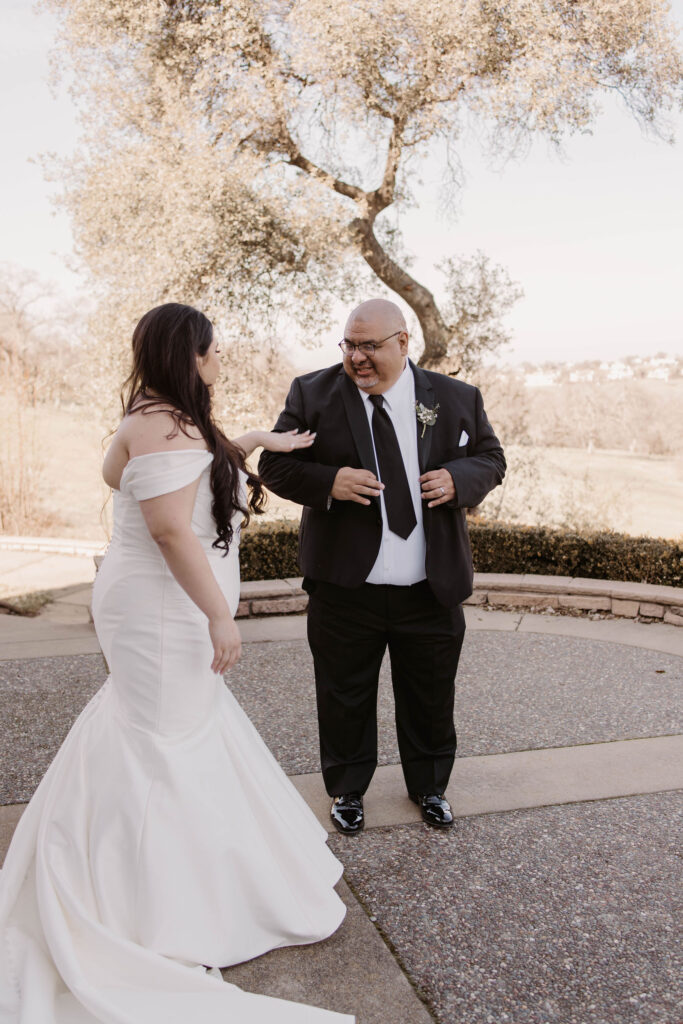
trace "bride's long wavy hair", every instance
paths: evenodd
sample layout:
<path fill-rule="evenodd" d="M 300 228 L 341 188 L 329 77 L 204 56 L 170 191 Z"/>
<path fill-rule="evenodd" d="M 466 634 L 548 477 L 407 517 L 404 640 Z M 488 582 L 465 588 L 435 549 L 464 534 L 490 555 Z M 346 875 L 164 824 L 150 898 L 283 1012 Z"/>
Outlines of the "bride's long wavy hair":
<path fill-rule="evenodd" d="M 179 430 L 189 437 L 188 429 L 194 426 L 199 430 L 214 457 L 211 466 L 212 509 L 218 535 L 212 546 L 227 552 L 233 536 L 231 517 L 238 508 L 249 523 L 250 513 L 261 514 L 265 503 L 265 492 L 259 479 L 246 470 L 244 452 L 229 440 L 213 419 L 209 387 L 204 383 L 198 371 L 196 357 L 206 355 L 213 339 L 213 328 L 209 319 L 193 307 L 176 303 L 166 303 L 150 310 L 140 319 L 132 335 L 133 367 L 122 388 L 121 399 L 124 416 L 136 410 L 144 415 L 168 410 L 176 423 L 168 438 L 175 437 Z M 247 473 L 249 496 L 246 506 L 240 489 L 239 468 Z"/>

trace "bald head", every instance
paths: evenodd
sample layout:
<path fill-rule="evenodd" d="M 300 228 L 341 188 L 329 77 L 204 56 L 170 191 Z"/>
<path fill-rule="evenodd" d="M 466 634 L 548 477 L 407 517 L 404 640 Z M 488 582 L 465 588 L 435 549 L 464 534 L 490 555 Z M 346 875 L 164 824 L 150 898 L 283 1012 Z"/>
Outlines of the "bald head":
<path fill-rule="evenodd" d="M 408 331 L 404 315 L 398 305 L 386 299 L 380 298 L 374 298 L 365 301 L 358 305 L 349 315 L 346 326 L 347 330 L 353 325 L 373 325 L 382 326 L 382 330 L 393 331 Z"/>

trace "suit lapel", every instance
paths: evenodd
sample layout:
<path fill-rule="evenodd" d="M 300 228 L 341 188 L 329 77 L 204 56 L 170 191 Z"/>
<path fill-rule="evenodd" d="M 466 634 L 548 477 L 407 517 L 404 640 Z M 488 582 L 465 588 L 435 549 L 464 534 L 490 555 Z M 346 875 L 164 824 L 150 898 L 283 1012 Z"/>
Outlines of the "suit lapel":
<path fill-rule="evenodd" d="M 364 406 L 364 402 L 355 384 L 342 368 L 341 392 L 349 425 L 361 463 L 364 468 L 377 475 L 377 469 L 368 419 Z"/>
<path fill-rule="evenodd" d="M 364 403 L 355 384 L 342 368 L 340 386 L 348 422 L 361 463 L 364 468 L 377 475 L 377 470 L 369 425 Z M 436 404 L 435 393 L 426 373 L 410 361 L 410 366 L 414 376 L 416 401 L 432 410 Z M 418 420 L 417 425 L 417 437 L 418 459 L 421 474 L 426 472 L 428 467 L 434 427 L 427 426 L 423 434 L 422 425 Z"/>
<path fill-rule="evenodd" d="M 435 393 L 425 372 L 410 361 L 410 365 L 414 376 L 416 401 L 429 409 L 435 408 Z M 426 426 L 423 431 L 423 425 L 417 420 L 417 441 L 419 466 L 421 474 L 426 472 L 428 467 L 433 431 L 434 427 Z"/>

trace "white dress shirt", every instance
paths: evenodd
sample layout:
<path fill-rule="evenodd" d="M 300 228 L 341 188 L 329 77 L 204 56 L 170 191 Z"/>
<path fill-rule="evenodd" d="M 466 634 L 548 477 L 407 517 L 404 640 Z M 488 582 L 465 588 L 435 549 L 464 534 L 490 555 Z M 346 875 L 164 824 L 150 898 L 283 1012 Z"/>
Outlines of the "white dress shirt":
<path fill-rule="evenodd" d="M 397 437 L 409 485 L 417 523 L 409 537 L 405 540 L 389 530 L 383 492 L 380 496 L 382 520 L 382 539 L 377 559 L 366 581 L 371 584 L 412 585 L 426 578 L 425 566 L 426 546 L 423 525 L 421 490 L 419 479 L 420 473 L 417 448 L 417 421 L 415 409 L 415 392 L 414 377 L 407 359 L 404 370 L 395 384 L 383 394 L 384 407 L 394 427 Z M 378 463 L 372 432 L 372 418 L 374 407 L 368 394 L 359 388 L 370 426 L 376 463 Z"/>

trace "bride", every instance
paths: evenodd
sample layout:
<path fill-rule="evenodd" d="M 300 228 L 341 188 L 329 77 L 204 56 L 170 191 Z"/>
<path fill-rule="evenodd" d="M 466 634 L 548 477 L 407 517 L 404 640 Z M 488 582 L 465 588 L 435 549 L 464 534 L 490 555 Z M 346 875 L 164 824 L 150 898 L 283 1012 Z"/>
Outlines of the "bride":
<path fill-rule="evenodd" d="M 336 931 L 346 910 L 333 888 L 343 869 L 325 845 L 326 834 L 277 764 L 220 677 L 240 656 L 240 635 L 233 618 L 239 598 L 238 544 L 241 523 L 263 503 L 260 481 L 245 472 L 245 457 L 259 444 L 274 452 L 311 446 L 315 436 L 253 431 L 230 443 L 212 419 L 210 389 L 219 372 L 218 350 L 209 319 L 192 307 L 170 303 L 149 311 L 133 334 L 133 369 L 124 387 L 124 417 L 105 458 L 103 476 L 114 491 L 114 534 L 93 591 L 93 617 L 110 676 L 76 721 L 21 818 L 0 875 L 0 1021 L 4 1024 L 295 1024 L 352 1024 L 354 1017 L 245 992 L 222 980 L 219 969 L 283 946 L 316 942 Z"/>

